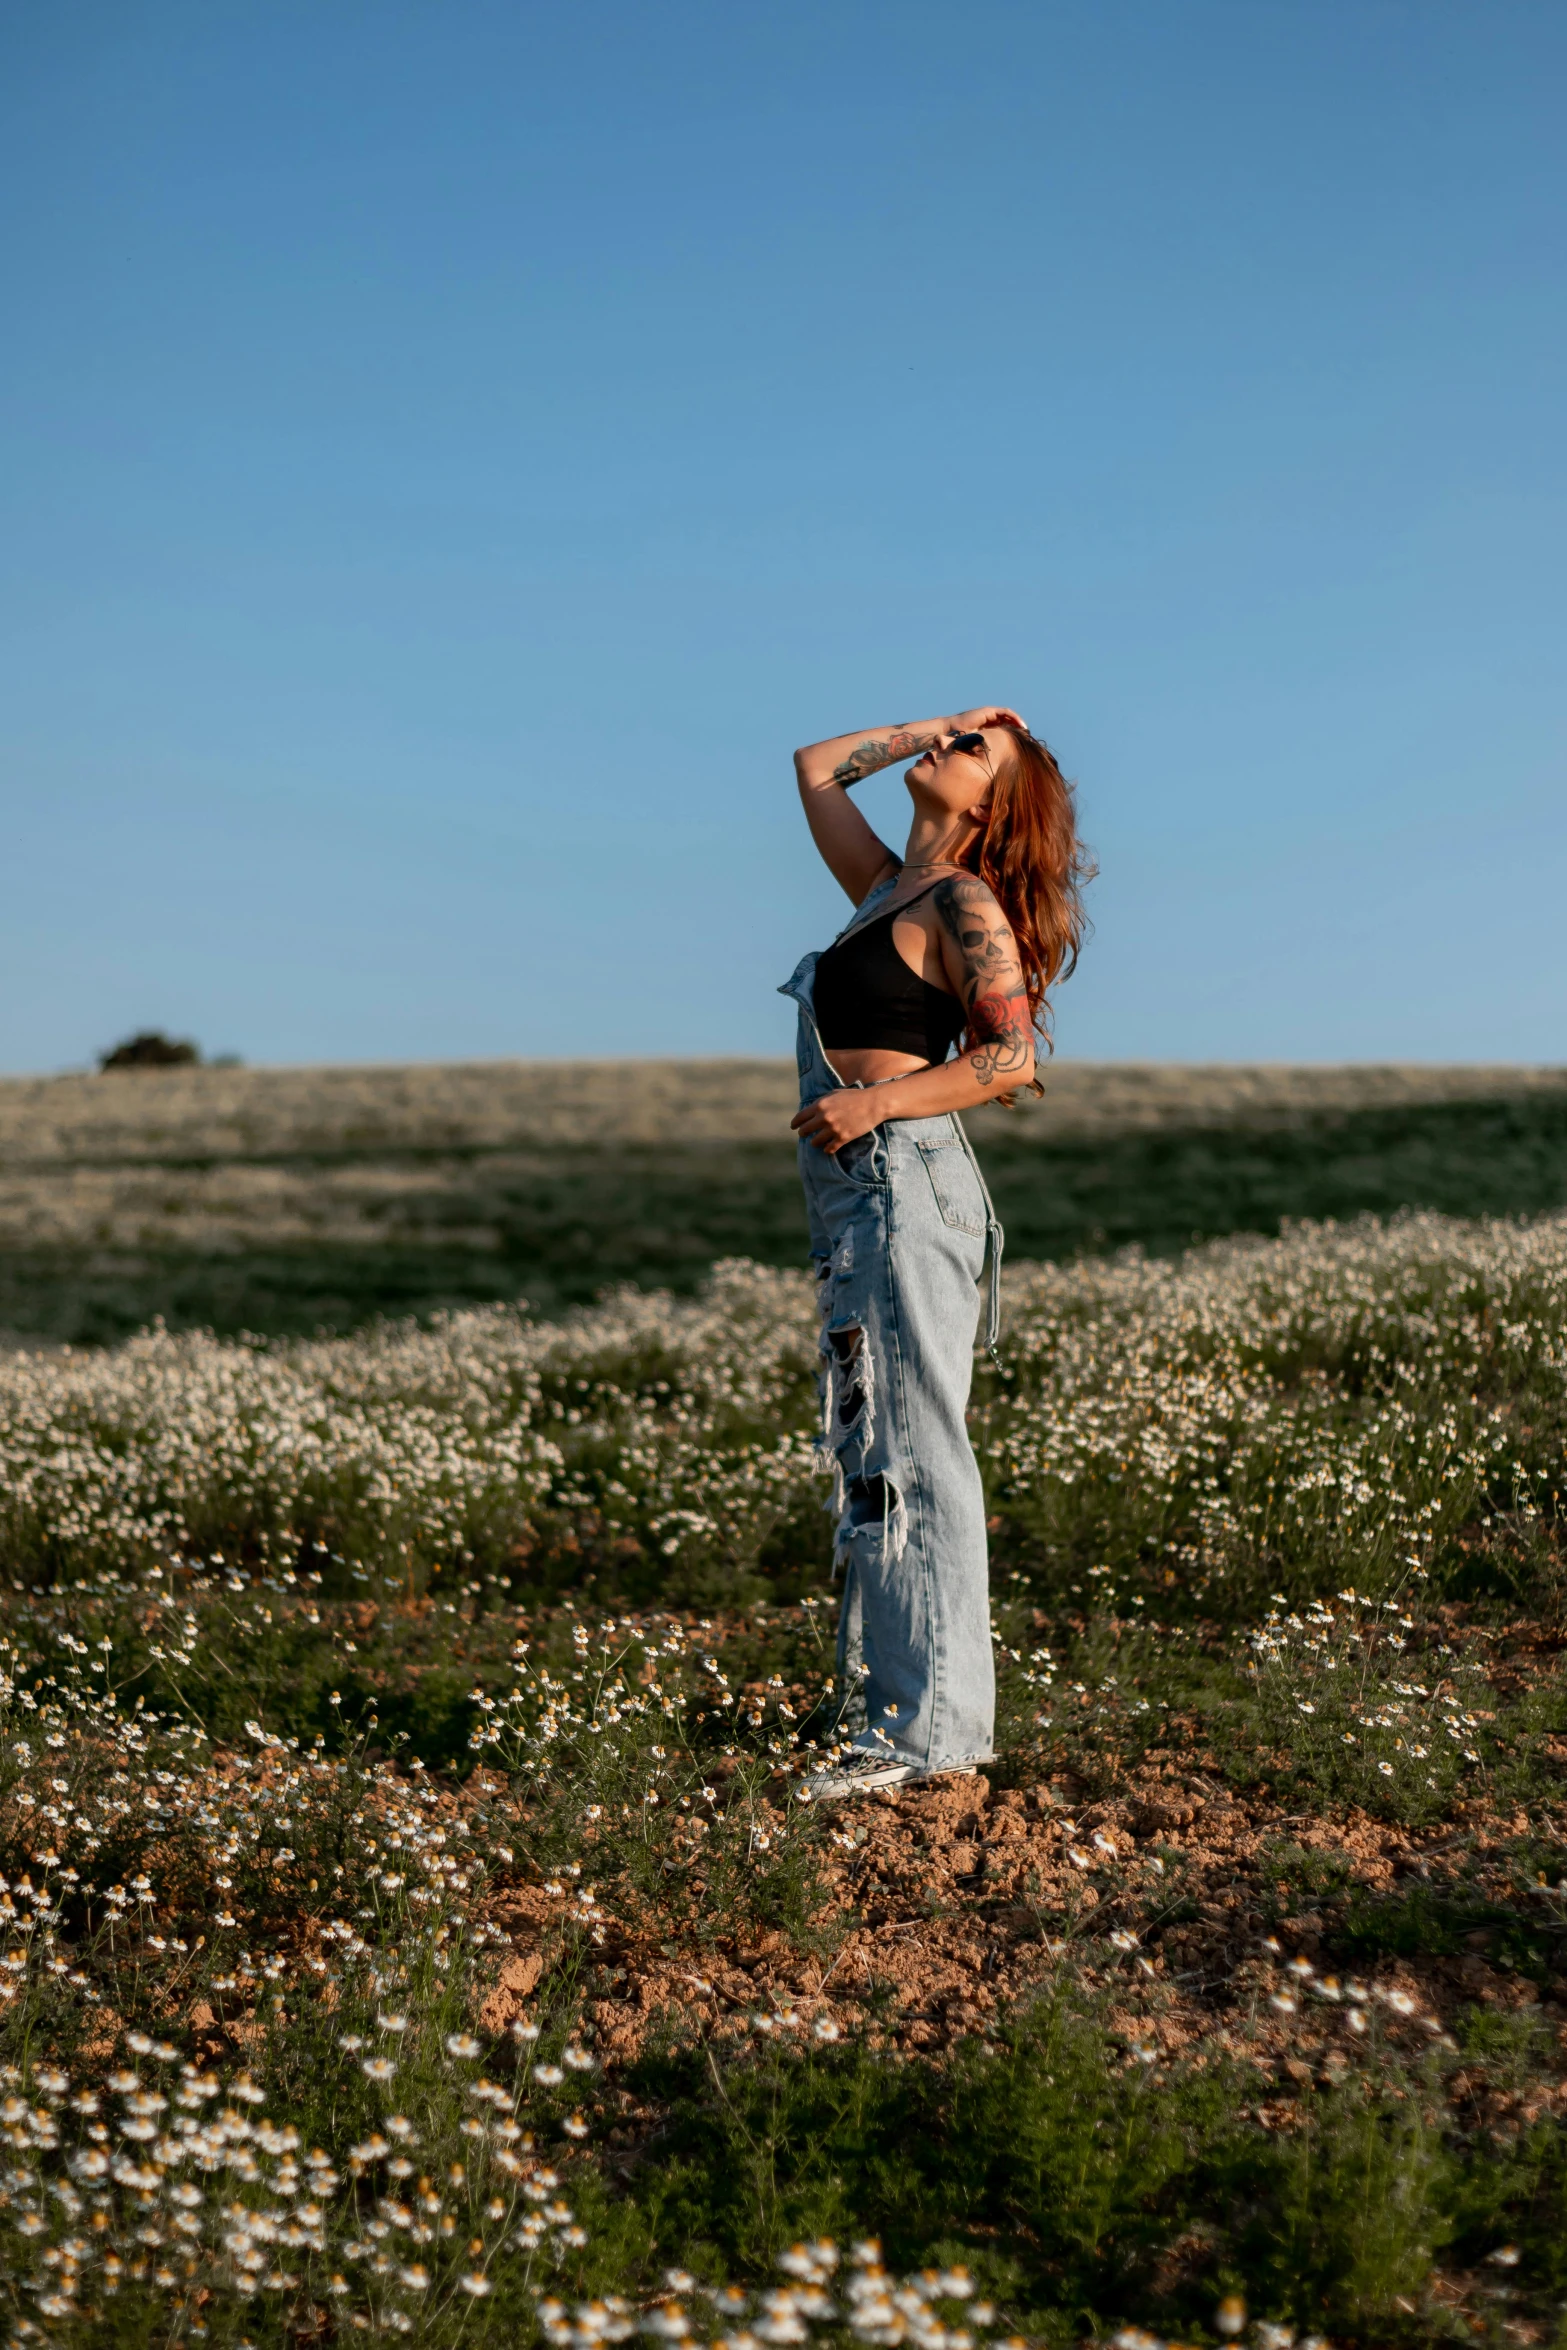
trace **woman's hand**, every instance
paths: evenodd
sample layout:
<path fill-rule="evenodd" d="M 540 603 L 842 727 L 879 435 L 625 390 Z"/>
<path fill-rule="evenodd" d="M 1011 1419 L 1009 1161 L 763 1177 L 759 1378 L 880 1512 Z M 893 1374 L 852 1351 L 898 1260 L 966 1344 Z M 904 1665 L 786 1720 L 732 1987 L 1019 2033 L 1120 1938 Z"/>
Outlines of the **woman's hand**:
<path fill-rule="evenodd" d="M 989 726 L 1011 726 L 1025 733 L 1029 731 L 1025 723 L 1017 713 L 1008 707 L 985 705 L 955 715 L 948 720 L 949 729 L 954 732 L 980 731 Z"/>
<path fill-rule="evenodd" d="M 822 1095 L 799 1111 L 790 1123 L 793 1130 L 831 1156 L 849 1142 L 872 1131 L 882 1120 L 882 1109 L 877 1105 L 875 1088 L 846 1088 Z"/>

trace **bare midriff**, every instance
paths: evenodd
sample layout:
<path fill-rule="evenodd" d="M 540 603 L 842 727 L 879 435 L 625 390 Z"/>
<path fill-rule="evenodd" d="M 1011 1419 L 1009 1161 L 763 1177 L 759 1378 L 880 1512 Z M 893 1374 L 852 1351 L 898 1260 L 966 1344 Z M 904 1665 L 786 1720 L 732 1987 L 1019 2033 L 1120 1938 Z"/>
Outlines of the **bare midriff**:
<path fill-rule="evenodd" d="M 825 1056 L 837 1075 L 848 1085 L 863 1084 L 868 1085 L 918 1072 L 932 1066 L 929 1060 L 882 1048 L 835 1048 L 828 1050 L 824 1047 Z"/>

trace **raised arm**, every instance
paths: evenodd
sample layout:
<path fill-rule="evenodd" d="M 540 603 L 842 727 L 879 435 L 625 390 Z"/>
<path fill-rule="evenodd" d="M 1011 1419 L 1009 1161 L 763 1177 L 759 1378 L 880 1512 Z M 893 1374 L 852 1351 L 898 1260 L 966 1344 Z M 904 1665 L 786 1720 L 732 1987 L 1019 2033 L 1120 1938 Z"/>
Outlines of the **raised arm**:
<path fill-rule="evenodd" d="M 883 841 L 848 796 L 849 789 L 867 776 L 900 760 L 916 758 L 954 729 L 950 716 L 903 723 L 869 733 L 850 733 L 796 750 L 794 762 L 802 802 L 814 842 L 833 875 L 856 905 L 876 882 L 902 863 L 897 853 Z"/>
<path fill-rule="evenodd" d="M 802 791 L 833 786 L 846 790 L 869 775 L 902 759 L 917 757 L 953 730 L 956 722 L 950 715 L 919 721 L 907 721 L 877 730 L 844 734 L 797 750 L 793 758 Z"/>

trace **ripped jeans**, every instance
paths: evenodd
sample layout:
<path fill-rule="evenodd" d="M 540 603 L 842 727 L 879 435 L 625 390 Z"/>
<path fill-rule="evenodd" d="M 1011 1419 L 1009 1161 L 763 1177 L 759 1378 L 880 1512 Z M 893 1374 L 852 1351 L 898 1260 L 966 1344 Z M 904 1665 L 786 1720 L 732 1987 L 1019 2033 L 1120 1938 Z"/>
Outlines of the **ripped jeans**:
<path fill-rule="evenodd" d="M 799 1155 L 818 1279 L 821 1321 L 822 1464 L 832 1472 L 837 1528 L 835 1563 L 845 1583 L 839 1634 L 839 1667 L 846 1687 L 862 1680 L 866 1722 L 854 1743 L 887 1750 L 924 1773 L 990 1757 L 993 1748 L 994 1694 L 984 1497 L 965 1421 L 987 1243 L 991 1251 L 990 1340 L 994 1343 L 1002 1236 L 982 1177 L 956 1116 L 891 1121 L 831 1156 L 802 1140 Z M 799 1006 L 798 1055 L 801 1105 L 842 1084 L 822 1050 L 812 1011 L 813 953 L 783 989 Z"/>

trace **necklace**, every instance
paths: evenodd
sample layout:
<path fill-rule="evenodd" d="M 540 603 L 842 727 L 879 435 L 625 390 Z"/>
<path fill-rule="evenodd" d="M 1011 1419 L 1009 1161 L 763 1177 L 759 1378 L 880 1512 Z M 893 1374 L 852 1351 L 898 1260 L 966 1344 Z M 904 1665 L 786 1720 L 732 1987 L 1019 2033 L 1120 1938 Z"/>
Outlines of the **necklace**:
<path fill-rule="evenodd" d="M 900 869 L 903 873 L 912 870 L 927 870 L 943 868 L 960 869 L 956 860 L 904 860 Z"/>

